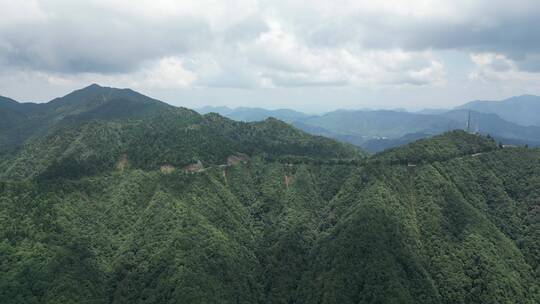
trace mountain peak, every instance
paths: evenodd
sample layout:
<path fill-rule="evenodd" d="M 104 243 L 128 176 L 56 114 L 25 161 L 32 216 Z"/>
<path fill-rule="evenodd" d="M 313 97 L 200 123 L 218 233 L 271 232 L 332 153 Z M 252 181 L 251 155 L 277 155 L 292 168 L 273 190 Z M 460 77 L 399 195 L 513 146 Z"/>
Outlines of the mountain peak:
<path fill-rule="evenodd" d="M 92 84 L 84 88 L 83 87 L 83 91 L 85 89 L 90 89 L 103 88 L 103 87 L 96 83 L 92 83 Z"/>
<path fill-rule="evenodd" d="M 69 118 L 70 121 L 78 120 L 106 119 L 104 120 L 143 117 L 160 112 L 166 112 L 176 108 L 172 106 L 129 89 L 123 89 L 108 87 L 104 87 L 94 83 L 86 87 L 74 91 L 62 97 L 53 100 L 46 104 L 47 108 L 53 116 L 59 115 L 65 119 Z"/>
<path fill-rule="evenodd" d="M 105 87 L 95 83 L 85 87 L 74 91 L 62 97 L 52 100 L 51 103 L 56 104 L 80 104 L 95 100 L 106 101 L 114 99 L 122 99 L 148 103 L 152 102 L 159 103 L 163 103 L 159 101 L 146 96 L 130 89 L 117 88 L 111 87 Z"/>
<path fill-rule="evenodd" d="M 67 94 L 66 96 L 68 96 L 71 94 L 79 92 L 83 92 L 87 94 L 90 93 L 94 93 L 106 90 L 113 90 L 116 88 L 104 87 L 96 83 L 92 83 L 92 84 L 82 88 L 74 90 L 73 92 Z"/>

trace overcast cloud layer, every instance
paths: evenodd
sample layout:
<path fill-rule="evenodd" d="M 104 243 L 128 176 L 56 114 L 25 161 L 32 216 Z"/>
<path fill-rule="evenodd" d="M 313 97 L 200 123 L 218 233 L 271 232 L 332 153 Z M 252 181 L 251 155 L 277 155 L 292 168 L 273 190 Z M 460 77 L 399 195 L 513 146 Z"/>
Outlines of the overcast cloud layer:
<path fill-rule="evenodd" d="M 66 0 L 0 0 L 0 94 L 23 100 L 45 100 L 91 83 L 132 88 L 174 104 L 195 107 L 205 104 L 239 106 L 291 107 L 311 111 L 339 108 L 384 107 L 444 107 L 474 99 L 501 98 L 517 94 L 540 94 L 540 7 L 536 0 L 487 0 L 331 1 L 299 1 L 229 0 L 225 1 L 121 0 L 70 1 Z"/>

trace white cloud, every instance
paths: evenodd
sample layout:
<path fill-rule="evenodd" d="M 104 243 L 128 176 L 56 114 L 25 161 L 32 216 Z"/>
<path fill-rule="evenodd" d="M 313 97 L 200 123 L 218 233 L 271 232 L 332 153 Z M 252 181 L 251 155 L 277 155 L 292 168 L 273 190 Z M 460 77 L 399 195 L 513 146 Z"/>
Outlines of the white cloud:
<path fill-rule="evenodd" d="M 0 28 L 11 27 L 22 24 L 27 23 L 34 23 L 41 22 L 47 19 L 47 15 L 41 8 L 38 0 L 20 0 L 16 1 L 10 0 L 0 0 L 0 5 L 2 16 L 0 19 Z"/>
<path fill-rule="evenodd" d="M 433 59 L 429 64 L 430 65 L 425 67 L 417 70 L 412 70 L 408 72 L 408 74 L 413 82 L 420 84 L 443 84 L 445 80 L 444 77 L 445 76 L 444 67 L 442 63 Z"/>
<path fill-rule="evenodd" d="M 443 65 L 434 59 L 432 54 L 428 52 L 407 52 L 399 49 L 381 50 L 367 50 L 354 46 L 344 46 L 336 48 L 318 48 L 307 44 L 292 32 L 287 30 L 281 23 L 275 20 L 267 20 L 267 31 L 261 33 L 256 39 L 242 42 L 235 46 L 233 51 L 227 52 L 243 59 L 235 61 L 235 65 L 229 65 L 219 72 L 231 75 L 246 75 L 254 79 L 248 82 L 253 85 L 270 86 L 370 86 L 407 84 L 411 85 L 440 83 L 444 76 Z M 214 58 L 215 65 L 221 65 L 220 60 Z M 226 57 L 222 60 L 230 61 L 231 57 Z M 211 86 L 216 84 L 206 83 Z"/>
<path fill-rule="evenodd" d="M 94 82 L 109 86 L 120 87 L 134 87 L 144 89 L 152 88 L 159 89 L 176 89 L 190 87 L 197 79 L 196 74 L 185 67 L 185 63 L 183 59 L 176 57 L 167 57 L 156 61 L 147 63 L 145 67 L 133 73 L 108 74 L 94 73 L 80 73 L 76 74 L 56 73 L 37 71 L 28 69 L 22 70 L 7 70 L 0 72 L 0 82 L 7 86 L 13 86 L 17 83 L 30 83 L 43 82 L 52 85 L 66 87 L 81 87 Z"/>
<path fill-rule="evenodd" d="M 280 88 L 303 87 L 367 88 L 442 87 L 449 84 L 448 71 L 455 65 L 440 53 L 449 50 L 459 52 L 463 57 L 472 52 L 470 67 L 460 67 L 460 81 L 471 79 L 485 83 L 504 82 L 518 87 L 536 80 L 540 70 L 540 40 L 536 39 L 534 29 L 540 26 L 540 8 L 534 0 L 505 1 L 501 0 L 396 0 L 374 1 L 340 0 L 331 1 L 321 0 L 304 1 L 296 0 L 210 0 L 188 1 L 164 0 L 88 0 L 75 2 L 70 0 L 0 0 L 0 74 L 32 79 L 31 83 L 43 82 L 48 85 L 65 86 L 89 82 L 149 89 L 220 88 Z"/>
<path fill-rule="evenodd" d="M 486 83 L 492 83 L 500 86 L 511 87 L 521 86 L 524 89 L 532 86 L 536 87 L 540 81 L 540 74 L 532 72 L 522 71 L 516 62 L 502 54 L 492 53 L 474 53 L 470 55 L 471 60 L 474 64 L 474 68 L 469 75 L 469 79 Z"/>
<path fill-rule="evenodd" d="M 167 57 L 158 61 L 158 63 L 151 68 L 142 72 L 145 84 L 151 87 L 164 88 L 170 88 L 187 87 L 193 84 L 196 79 L 195 73 L 184 68 L 184 64 L 182 59 L 175 57 Z"/>

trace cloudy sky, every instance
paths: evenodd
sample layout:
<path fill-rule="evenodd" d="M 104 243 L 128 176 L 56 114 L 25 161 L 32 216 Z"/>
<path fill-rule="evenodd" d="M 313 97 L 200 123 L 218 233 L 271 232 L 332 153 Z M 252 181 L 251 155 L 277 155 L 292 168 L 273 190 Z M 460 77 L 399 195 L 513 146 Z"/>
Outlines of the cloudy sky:
<path fill-rule="evenodd" d="M 118 87 L 129 87 L 172 104 L 193 107 L 205 105 L 256 106 L 272 108 L 287 107 L 312 112 L 341 108 L 399 108 L 448 107 L 475 99 L 499 99 L 520 94 L 540 94 L 540 7 L 537 0 L 397 0 L 363 1 L 334 0 L 330 1 L 262 0 L 79 0 L 0 0 L 0 94 L 22 101 L 45 101 L 92 83 Z"/>

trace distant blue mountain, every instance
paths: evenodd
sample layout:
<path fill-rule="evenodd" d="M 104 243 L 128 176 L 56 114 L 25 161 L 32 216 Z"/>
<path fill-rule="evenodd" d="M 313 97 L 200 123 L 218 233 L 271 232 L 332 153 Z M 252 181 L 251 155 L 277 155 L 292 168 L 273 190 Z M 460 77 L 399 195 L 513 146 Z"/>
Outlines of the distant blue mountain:
<path fill-rule="evenodd" d="M 524 95 L 500 101 L 476 101 L 465 104 L 452 110 L 444 109 L 430 109 L 417 112 L 407 112 L 400 109 L 396 110 L 338 110 L 320 115 L 309 115 L 289 109 L 271 110 L 244 107 L 233 109 L 225 107 L 206 107 L 198 110 L 202 113 L 216 112 L 232 119 L 242 121 L 254 121 L 263 120 L 269 117 L 273 117 L 292 124 L 296 127 L 312 134 L 329 137 L 359 146 L 370 152 L 375 152 L 406 144 L 415 140 L 440 134 L 449 130 L 466 128 L 469 112 L 471 117 L 470 132 L 490 135 L 499 141 L 507 144 L 540 146 L 540 96 Z"/>
<path fill-rule="evenodd" d="M 228 114 L 233 111 L 233 109 L 225 106 L 205 106 L 194 110 L 201 114 L 216 113 L 221 114 L 219 115 L 224 115 Z"/>
<path fill-rule="evenodd" d="M 523 96 L 518 96 L 499 101 L 472 101 L 456 108 L 459 109 L 467 109 L 479 112 L 496 114 L 503 119 L 514 123 L 526 126 L 540 126 L 540 96 L 528 95 L 521 95 Z"/>

